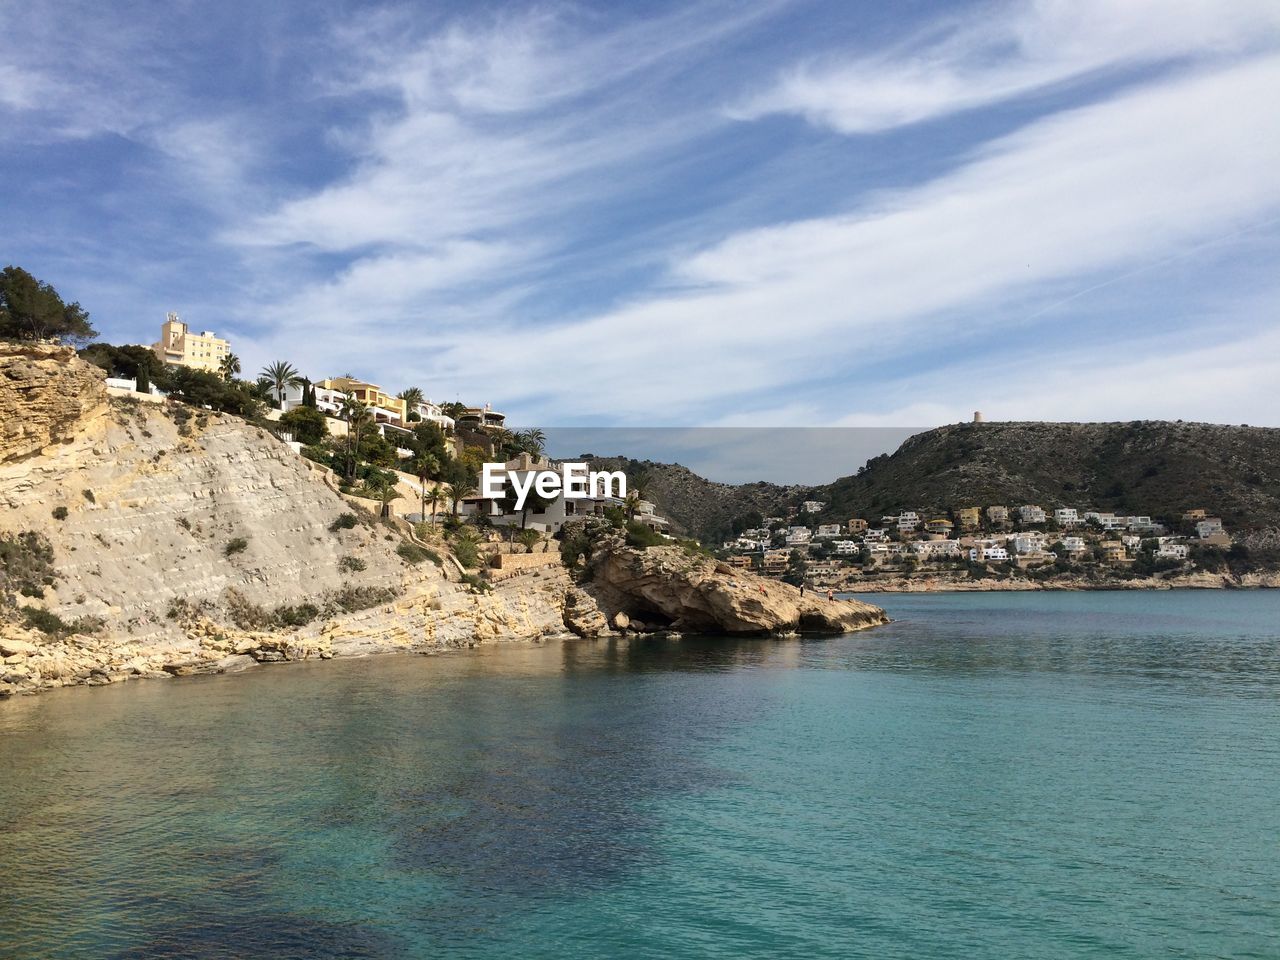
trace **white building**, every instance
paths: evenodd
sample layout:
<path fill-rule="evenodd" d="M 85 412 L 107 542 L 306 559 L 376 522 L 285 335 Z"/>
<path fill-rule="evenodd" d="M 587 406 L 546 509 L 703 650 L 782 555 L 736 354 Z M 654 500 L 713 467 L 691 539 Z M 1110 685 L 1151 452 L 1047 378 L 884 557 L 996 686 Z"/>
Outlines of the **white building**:
<path fill-rule="evenodd" d="M 1206 518 L 1196 523 L 1196 533 L 1199 538 L 1204 539 L 1216 535 L 1220 535 L 1225 532 L 1223 524 L 1220 518 Z"/>
<path fill-rule="evenodd" d="M 1037 554 L 1043 551 L 1046 543 L 1046 535 L 1037 531 L 1025 531 L 1012 538 L 1011 542 L 1014 552 L 1019 555 Z"/>
<path fill-rule="evenodd" d="M 835 540 L 831 545 L 834 552 L 838 555 L 856 555 L 860 553 L 861 549 L 861 544 L 850 540 Z"/>
<path fill-rule="evenodd" d="M 945 558 L 958 557 L 963 554 L 959 540 L 945 539 L 930 541 L 917 541 L 909 545 L 917 557 L 923 560 Z"/>
<path fill-rule="evenodd" d="M 843 532 L 840 524 L 822 524 L 817 527 L 815 535 L 818 538 L 827 538 L 841 536 Z"/>
<path fill-rule="evenodd" d="M 1007 548 L 1002 546 L 979 544 L 969 550 L 969 558 L 971 562 L 998 561 L 1009 561 L 1009 554 Z"/>
<path fill-rule="evenodd" d="M 914 512 L 904 512 L 897 517 L 897 527 L 900 532 L 907 532 L 916 530 L 920 524 L 920 517 Z"/>
<path fill-rule="evenodd" d="M 1182 561 L 1188 559 L 1189 549 L 1188 544 L 1182 543 L 1178 543 L 1166 542 L 1161 544 L 1155 554 L 1158 559 L 1172 559 Z"/>
<path fill-rule="evenodd" d="M 1018 515 L 1021 522 L 1025 524 L 1042 523 L 1046 522 L 1047 518 L 1045 510 L 1039 506 L 1031 505 L 1026 505 L 1018 507 Z"/>
<path fill-rule="evenodd" d="M 1079 516 L 1077 510 L 1074 508 L 1061 507 L 1054 510 L 1053 517 L 1056 523 L 1063 527 L 1074 527 L 1078 526 L 1083 522 Z"/>
<path fill-rule="evenodd" d="M 1083 553 L 1087 550 L 1087 546 L 1083 538 L 1076 536 L 1070 536 L 1061 538 L 1061 543 L 1063 548 L 1068 554 L 1075 555 Z"/>
<path fill-rule="evenodd" d="M 810 513 L 818 513 L 822 511 L 826 505 L 824 501 L 804 501 L 801 508 L 803 512 Z"/>
<path fill-rule="evenodd" d="M 864 536 L 864 542 L 869 543 L 882 543 L 886 542 L 888 538 L 888 534 L 886 530 L 877 528 L 867 530 Z"/>
<path fill-rule="evenodd" d="M 808 527 L 802 526 L 791 526 L 786 537 L 786 543 L 790 546 L 796 546 L 810 543 L 812 536 L 812 532 Z"/>

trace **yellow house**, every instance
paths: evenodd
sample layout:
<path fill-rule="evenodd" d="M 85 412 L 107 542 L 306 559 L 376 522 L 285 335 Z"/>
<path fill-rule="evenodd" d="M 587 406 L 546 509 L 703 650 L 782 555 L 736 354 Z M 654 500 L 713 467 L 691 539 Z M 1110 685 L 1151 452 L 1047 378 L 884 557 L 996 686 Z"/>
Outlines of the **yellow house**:
<path fill-rule="evenodd" d="M 1107 541 L 1100 544 L 1100 549 L 1102 560 L 1106 562 L 1119 562 L 1124 561 L 1127 557 L 1126 550 L 1122 542 L 1114 541 Z"/>
<path fill-rule="evenodd" d="M 980 508 L 975 506 L 965 507 L 955 509 L 954 514 L 957 522 L 962 529 L 975 529 L 979 526 L 981 513 Z"/>
<path fill-rule="evenodd" d="M 197 334 L 190 331 L 187 324 L 181 321 L 177 313 L 168 313 L 162 328 L 160 340 L 152 345 L 152 350 L 166 364 L 188 367 L 216 373 L 220 372 L 222 362 L 230 353 L 229 341 L 217 337 L 213 332 L 205 331 Z"/>
<path fill-rule="evenodd" d="M 316 386 L 326 389 L 352 394 L 355 398 L 369 407 L 377 422 L 393 422 L 403 426 L 407 424 L 407 411 L 405 403 L 402 399 L 389 395 L 379 385 L 347 377 L 337 377 L 324 380 Z"/>

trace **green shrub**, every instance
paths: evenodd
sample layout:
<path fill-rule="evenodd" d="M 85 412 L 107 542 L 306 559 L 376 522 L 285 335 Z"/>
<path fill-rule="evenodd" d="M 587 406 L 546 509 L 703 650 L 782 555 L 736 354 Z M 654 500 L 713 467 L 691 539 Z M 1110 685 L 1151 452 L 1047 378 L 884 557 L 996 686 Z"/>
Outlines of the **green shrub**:
<path fill-rule="evenodd" d="M 492 585 L 475 574 L 463 574 L 462 580 L 470 589 L 473 593 L 484 593 L 492 591 Z"/>
<path fill-rule="evenodd" d="M 244 551 L 247 547 L 247 540 L 241 537 L 237 537 L 229 541 L 224 548 L 224 555 L 230 557 Z"/>
<path fill-rule="evenodd" d="M 65 637 L 75 633 L 93 632 L 101 628 L 102 622 L 93 617 L 68 623 L 52 612 L 24 605 L 20 610 L 27 626 L 53 637 Z"/>
<path fill-rule="evenodd" d="M 54 519 L 61 521 L 66 519 L 68 515 L 68 508 L 65 506 L 58 506 L 51 512 Z"/>
<path fill-rule="evenodd" d="M 330 614 L 354 612 L 389 602 L 397 596 L 397 591 L 389 587 L 353 586 L 338 591 L 329 598 L 327 608 Z"/>
<path fill-rule="evenodd" d="M 636 548 L 645 548 L 665 544 L 666 540 L 661 535 L 635 520 L 626 522 L 626 539 L 627 545 Z"/>
<path fill-rule="evenodd" d="M 54 584 L 56 578 L 53 566 L 54 555 L 52 546 L 44 536 L 32 531 L 6 536 L 0 536 L 0 601 L 13 601 L 15 595 L 20 593 L 27 596 L 43 596 L 43 586 Z"/>
<path fill-rule="evenodd" d="M 325 415 L 317 409 L 303 406 L 291 410 L 282 415 L 278 422 L 281 429 L 291 432 L 294 440 L 306 446 L 311 447 L 321 442 L 328 434 Z"/>
<path fill-rule="evenodd" d="M 409 542 L 405 541 L 398 546 L 396 552 L 402 559 L 411 564 L 417 564 L 429 558 L 430 552 L 423 548 Z"/>
<path fill-rule="evenodd" d="M 453 552 L 459 563 L 465 568 L 474 568 L 478 566 L 480 561 L 478 548 L 474 541 L 467 539 L 460 539 L 453 546 Z"/>
<path fill-rule="evenodd" d="M 358 525 L 359 521 L 359 517 L 354 513 L 350 512 L 344 512 L 337 517 L 329 526 L 330 533 L 338 533 L 340 530 L 351 529 Z"/>
<path fill-rule="evenodd" d="M 278 626 L 303 626 L 311 622 L 321 615 L 321 609 L 311 602 L 304 602 L 296 606 L 282 606 L 276 609 L 272 618 Z"/>
<path fill-rule="evenodd" d="M 339 561 L 339 568 L 344 571 L 349 572 L 361 572 L 366 569 L 366 565 L 364 561 L 357 557 L 351 556 L 344 556 Z"/>

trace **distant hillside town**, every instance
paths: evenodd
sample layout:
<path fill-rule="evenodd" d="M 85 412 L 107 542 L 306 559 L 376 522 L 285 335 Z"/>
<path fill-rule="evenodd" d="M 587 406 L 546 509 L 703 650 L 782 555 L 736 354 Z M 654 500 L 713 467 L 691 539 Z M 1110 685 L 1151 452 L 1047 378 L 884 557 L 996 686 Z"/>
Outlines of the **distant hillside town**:
<path fill-rule="evenodd" d="M 841 523 L 816 523 L 805 518 L 824 513 L 827 503 L 805 500 L 793 516 L 771 516 L 722 545 L 732 565 L 823 588 L 856 586 L 860 578 L 935 573 L 1044 577 L 1101 570 L 1109 577 L 1121 571 L 1141 576 L 1190 568 L 1198 561 L 1215 561 L 1234 544 L 1221 519 L 1196 506 L 1171 520 L 1158 520 L 1148 515 L 1128 515 L 1066 506 L 1016 505 L 964 505 L 942 514 L 908 510 L 871 519 L 853 517 Z"/>

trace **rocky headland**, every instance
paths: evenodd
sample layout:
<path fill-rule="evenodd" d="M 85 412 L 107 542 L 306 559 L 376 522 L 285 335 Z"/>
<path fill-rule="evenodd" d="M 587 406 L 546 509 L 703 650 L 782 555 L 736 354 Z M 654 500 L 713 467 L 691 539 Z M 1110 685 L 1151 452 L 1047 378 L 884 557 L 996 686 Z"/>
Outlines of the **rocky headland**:
<path fill-rule="evenodd" d="M 828 600 L 825 596 L 734 568 L 699 553 L 677 546 L 630 549 L 608 536 L 596 545 L 588 564 L 590 579 L 587 589 L 610 625 L 617 629 L 634 629 L 636 624 L 679 631 L 710 632 L 738 635 L 784 634 L 794 632 L 838 633 L 854 631 L 889 622 L 882 609 L 856 600 Z"/>
<path fill-rule="evenodd" d="M 592 577 L 551 563 L 516 571 L 480 588 L 446 555 L 437 563 L 407 557 L 402 545 L 416 541 L 410 524 L 377 517 L 343 494 L 331 472 L 299 456 L 270 432 L 238 418 L 186 406 L 108 397 L 101 372 L 62 347 L 0 343 L 0 697 L 70 685 L 236 671 L 262 663 L 402 651 L 429 653 L 500 640 L 533 640 L 561 635 L 598 636 L 632 628 L 628 612 L 648 615 L 653 625 L 741 633 L 855 629 L 884 621 L 877 608 L 852 603 L 820 609 L 783 585 L 721 570 L 714 562 L 615 546 Z"/>

